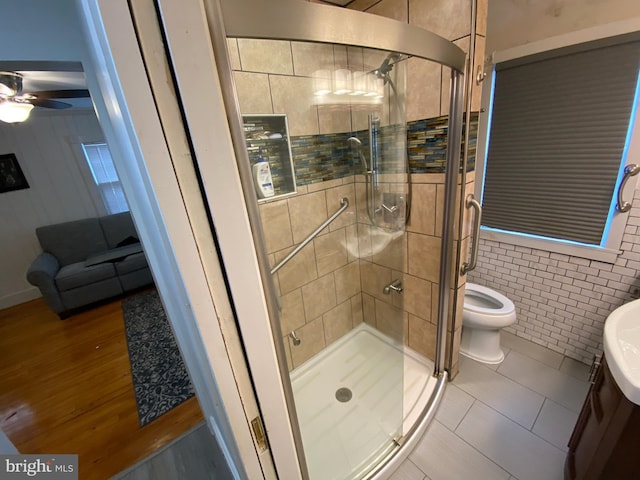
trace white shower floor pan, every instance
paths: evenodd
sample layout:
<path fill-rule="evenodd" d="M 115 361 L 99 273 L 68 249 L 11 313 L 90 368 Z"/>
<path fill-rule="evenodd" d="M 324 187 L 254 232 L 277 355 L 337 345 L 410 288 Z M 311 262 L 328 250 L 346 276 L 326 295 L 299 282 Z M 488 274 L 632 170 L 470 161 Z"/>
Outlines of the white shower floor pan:
<path fill-rule="evenodd" d="M 433 373 L 433 362 L 386 336 L 377 330 L 364 323 L 291 372 L 291 377 L 296 407 L 310 476 L 311 480 L 340 480 L 365 478 L 372 464 L 378 463 L 395 448 L 394 440 L 409 430 L 426 404 L 436 383 Z"/>

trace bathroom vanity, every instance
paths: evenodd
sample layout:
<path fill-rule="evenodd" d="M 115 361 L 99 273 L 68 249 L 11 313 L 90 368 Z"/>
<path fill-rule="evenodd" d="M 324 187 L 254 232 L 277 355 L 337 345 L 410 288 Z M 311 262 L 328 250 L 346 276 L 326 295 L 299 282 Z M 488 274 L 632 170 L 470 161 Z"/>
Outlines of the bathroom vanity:
<path fill-rule="evenodd" d="M 579 480 L 594 479 L 613 480 L 636 479 L 640 478 L 640 407 L 628 399 L 619 388 L 603 355 L 600 365 L 594 364 L 595 371 L 592 375 L 591 386 L 569 442 L 569 449 L 565 464 L 565 480 L 581 479 Z"/>
<path fill-rule="evenodd" d="M 595 358 L 590 377 L 591 386 L 569 442 L 569 449 L 565 465 L 565 479 L 570 480 L 576 479 L 585 480 L 589 479 L 620 480 L 640 478 L 640 330 L 637 325 L 640 314 L 640 299 L 621 305 L 609 315 L 605 323 L 603 339 L 604 353 L 600 362 Z"/>

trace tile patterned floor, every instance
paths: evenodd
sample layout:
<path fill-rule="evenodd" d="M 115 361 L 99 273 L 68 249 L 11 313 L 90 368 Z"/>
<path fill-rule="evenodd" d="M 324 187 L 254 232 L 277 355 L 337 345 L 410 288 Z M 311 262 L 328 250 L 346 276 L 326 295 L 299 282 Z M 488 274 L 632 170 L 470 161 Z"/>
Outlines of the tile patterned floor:
<path fill-rule="evenodd" d="M 587 382 L 588 366 L 510 334 L 502 333 L 502 342 L 506 357 L 502 364 L 495 366 L 482 364 L 461 356 L 460 373 L 447 389 L 435 420 L 414 451 L 393 476 L 391 480 L 464 480 L 468 479 L 497 480 L 562 480 L 566 446 L 589 386 Z"/>
<path fill-rule="evenodd" d="M 459 375 L 447 388 L 443 401 L 429 429 L 412 454 L 392 476 L 393 480 L 562 480 L 566 446 L 588 388 L 588 366 L 504 332 L 502 337 L 506 358 L 500 366 L 488 366 L 463 357 Z M 193 432 L 115 478 L 125 480 L 175 479 L 180 478 L 229 478 L 213 439 L 203 425 Z M 213 448 L 214 455 L 204 452 L 203 448 Z"/>

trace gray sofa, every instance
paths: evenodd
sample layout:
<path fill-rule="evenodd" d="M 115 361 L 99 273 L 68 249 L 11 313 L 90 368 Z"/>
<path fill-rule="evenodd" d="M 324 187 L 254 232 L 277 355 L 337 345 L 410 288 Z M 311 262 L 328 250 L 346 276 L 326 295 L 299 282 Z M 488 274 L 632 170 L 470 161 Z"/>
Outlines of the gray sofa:
<path fill-rule="evenodd" d="M 61 318 L 65 318 L 76 309 L 153 283 L 153 279 L 130 214 L 126 212 L 97 218 L 92 218 L 45 226 L 36 229 L 36 233 L 43 251 L 32 263 L 27 273 L 27 281 L 39 288 L 46 302 Z"/>

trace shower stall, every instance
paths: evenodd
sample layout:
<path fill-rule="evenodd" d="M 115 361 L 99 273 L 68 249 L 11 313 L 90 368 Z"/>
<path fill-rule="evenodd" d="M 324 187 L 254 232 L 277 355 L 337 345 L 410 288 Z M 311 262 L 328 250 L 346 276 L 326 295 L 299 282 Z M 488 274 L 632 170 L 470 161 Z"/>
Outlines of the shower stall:
<path fill-rule="evenodd" d="M 453 255 L 454 206 L 459 171 L 464 54 L 457 46 L 431 33 L 387 19 L 300 2 L 227 2 L 218 7 L 212 2 L 207 13 L 213 46 L 218 60 L 246 203 L 252 222 L 270 314 L 272 337 L 278 356 L 284 391 L 303 479 L 362 479 L 391 471 L 396 460 L 406 455 L 432 417 L 446 385 L 447 369 L 447 322 Z M 414 204 L 408 141 L 407 107 L 407 70 L 421 62 L 443 65 L 451 70 L 444 173 L 432 206 Z M 266 158 L 270 165 L 275 196 L 257 199 L 250 168 Z M 417 226 L 433 220 L 431 235 L 422 237 Z M 273 120 L 278 114 L 287 117 L 284 123 Z M 424 174 L 416 173 L 414 181 L 424 181 Z"/>
<path fill-rule="evenodd" d="M 274 459 L 293 458 L 280 478 L 327 479 L 386 478 L 410 452 L 435 414 L 451 370 L 455 367 L 460 329 L 451 313 L 456 307 L 456 249 L 461 178 L 461 147 L 465 53 L 452 42 L 414 26 L 359 12 L 300 1 L 211 0 L 204 2 L 203 13 L 207 36 L 172 26 L 171 2 L 158 0 L 157 7 L 171 61 L 172 77 L 192 143 L 200 190 L 207 201 L 216 230 L 223 221 L 242 223 L 230 211 L 246 212 L 254 250 L 225 257 L 225 231 L 215 231 L 225 265 L 226 286 L 232 297 L 252 384 L 263 416 L 268 447 L 258 442 L 256 449 Z M 207 67 L 189 60 L 188 42 L 208 42 L 226 118 L 211 118 L 197 103 L 215 102 L 215 93 L 190 88 Z M 229 128 L 242 199 L 234 198 L 235 178 L 222 185 L 215 182 L 221 168 L 207 159 L 217 145 L 206 144 L 207 128 Z M 428 100 L 418 72 L 437 71 L 443 78 L 442 94 L 432 98 L 445 113 L 433 118 L 414 106 Z M 254 269 L 259 275 L 259 302 L 242 302 L 243 289 L 256 293 L 247 271 Z M 263 306 L 268 315 L 268 331 L 252 314 Z M 229 193 L 224 202 L 214 202 L 222 190 Z M 270 170 L 258 180 L 256 170 L 265 171 L 264 162 Z M 273 372 L 267 359 L 272 352 L 275 359 Z M 266 414 L 275 405 L 278 415 Z"/>

